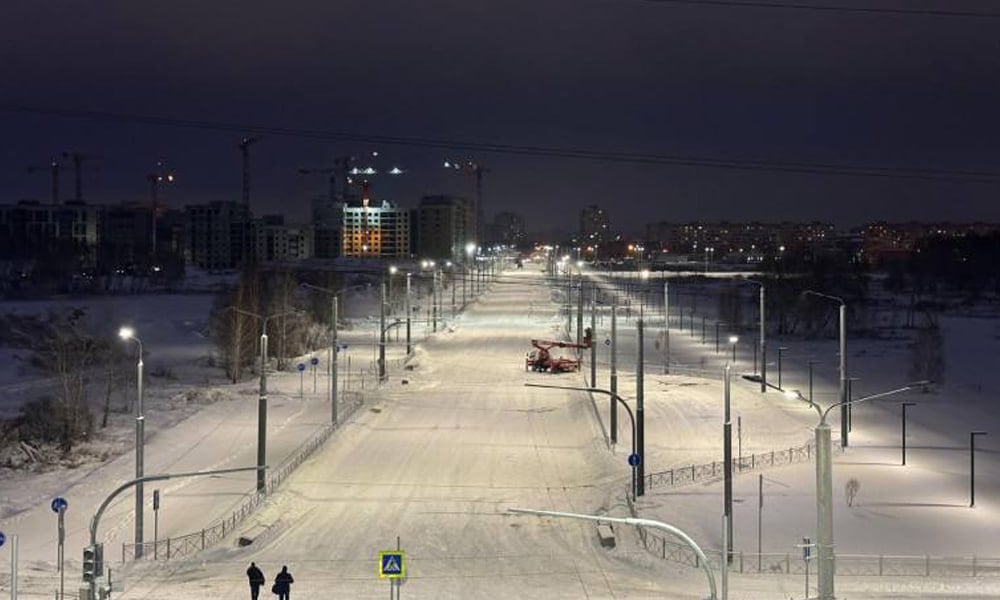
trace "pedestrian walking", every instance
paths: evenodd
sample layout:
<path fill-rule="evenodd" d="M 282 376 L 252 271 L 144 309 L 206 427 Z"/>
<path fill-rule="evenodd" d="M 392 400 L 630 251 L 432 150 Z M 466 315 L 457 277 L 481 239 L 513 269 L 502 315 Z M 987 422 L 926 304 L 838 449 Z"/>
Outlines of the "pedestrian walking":
<path fill-rule="evenodd" d="M 276 575 L 273 587 L 272 588 L 272 592 L 278 595 L 279 600 L 290 600 L 290 586 L 294 581 L 291 573 L 287 571 L 287 566 L 283 566 L 280 572 Z"/>
<path fill-rule="evenodd" d="M 258 600 L 259 590 L 262 585 L 266 582 L 264 575 L 260 569 L 256 566 L 254 562 L 252 562 L 246 572 L 249 581 L 251 596 L 251 600 Z"/>

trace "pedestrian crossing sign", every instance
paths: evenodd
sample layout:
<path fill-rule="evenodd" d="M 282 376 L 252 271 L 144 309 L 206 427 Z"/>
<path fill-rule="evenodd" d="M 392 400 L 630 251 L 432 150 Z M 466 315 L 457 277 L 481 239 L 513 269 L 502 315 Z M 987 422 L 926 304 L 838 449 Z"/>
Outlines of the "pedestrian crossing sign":
<path fill-rule="evenodd" d="M 379 553 L 379 578 L 400 579 L 405 578 L 405 552 L 401 550 L 395 550 L 393 551 L 384 551 Z"/>

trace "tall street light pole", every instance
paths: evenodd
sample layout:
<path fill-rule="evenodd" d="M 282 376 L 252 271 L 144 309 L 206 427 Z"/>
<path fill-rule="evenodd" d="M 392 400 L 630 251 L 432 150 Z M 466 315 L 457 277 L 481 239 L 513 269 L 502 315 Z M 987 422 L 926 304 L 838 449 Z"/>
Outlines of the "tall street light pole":
<path fill-rule="evenodd" d="M 590 385 L 595 388 L 597 384 L 596 378 L 597 374 L 597 344 L 594 340 L 596 333 L 596 324 L 597 290 L 596 284 L 592 289 L 590 322 L 591 338 L 592 340 L 590 346 L 591 378 Z"/>
<path fill-rule="evenodd" d="M 143 346 L 134 329 L 130 327 L 122 327 L 119 331 L 120 338 L 127 341 L 131 340 L 137 344 L 138 352 L 138 358 L 136 368 L 137 392 L 135 418 L 135 470 L 137 479 L 142 479 L 144 470 L 144 429 Z M 134 525 L 135 553 L 136 560 L 142 557 L 144 536 L 143 531 L 143 488 L 141 480 L 136 486 L 135 497 L 135 521 Z"/>
<path fill-rule="evenodd" d="M 637 322 L 637 352 L 636 375 L 636 418 L 637 422 L 636 437 L 636 454 L 638 458 L 637 473 L 636 496 L 643 496 L 645 488 L 644 473 L 645 468 L 644 435 L 644 353 L 643 320 L 641 315 Z"/>
<path fill-rule="evenodd" d="M 810 400 L 805 398 L 797 391 L 785 392 L 791 398 L 805 402 L 816 410 L 819 420 L 815 428 L 816 459 L 817 549 L 819 600 L 834 600 L 834 583 L 835 567 L 832 498 L 832 457 L 831 430 L 826 418 L 830 411 L 841 406 L 839 402 L 832 405 L 825 410 Z M 904 387 L 855 399 L 851 402 L 857 403 L 893 395 L 928 385 L 927 380 L 908 384 Z"/>
<path fill-rule="evenodd" d="M 296 310 L 285 311 L 265 316 L 231 306 L 227 308 L 248 316 L 261 320 L 262 327 L 260 339 L 260 352 L 259 361 L 260 365 L 259 382 L 258 415 L 257 466 L 257 494 L 266 494 L 266 482 L 264 466 L 266 462 L 267 405 L 267 370 L 268 342 L 267 329 L 268 321 L 273 318 L 283 317 L 287 315 L 300 312 Z"/>
<path fill-rule="evenodd" d="M 631 456 L 639 456 L 637 448 L 637 426 L 636 419 L 626 401 L 626 400 L 613 391 L 594 387 L 579 387 L 524 383 L 525 387 L 572 390 L 603 394 L 610 397 L 612 403 L 620 403 L 627 413 L 632 427 L 631 429 L 632 435 Z M 640 463 L 630 463 L 632 478 L 630 489 L 634 500 L 637 492 L 637 468 Z M 612 440 L 612 444 L 617 443 Z"/>
<path fill-rule="evenodd" d="M 408 356 L 412 354 L 411 331 L 411 320 L 412 316 L 411 303 L 411 273 L 407 272 L 406 275 L 406 294 L 405 298 L 406 324 L 406 352 Z M 465 280 L 463 276 L 463 308 L 465 301 Z"/>
<path fill-rule="evenodd" d="M 761 360 L 761 382 L 761 393 L 766 393 L 767 387 L 766 334 L 765 293 L 765 284 L 759 281 L 740 279 L 742 278 L 734 278 L 744 283 L 755 285 L 759 286 L 759 349 Z"/>
<path fill-rule="evenodd" d="M 664 374 L 669 374 L 670 350 L 669 311 L 669 283 L 665 280 L 663 285 L 664 305 Z"/>
<path fill-rule="evenodd" d="M 779 391 L 783 391 L 782 384 L 782 358 L 784 351 L 788 350 L 788 347 L 779 346 L 777 349 L 777 362 L 778 378 L 777 387 Z"/>
<path fill-rule="evenodd" d="M 379 382 L 384 382 L 386 372 L 385 365 L 385 355 L 386 333 L 385 317 L 386 285 L 383 281 L 380 287 L 380 332 L 379 341 L 378 364 L 378 374 Z"/>
<path fill-rule="evenodd" d="M 611 392 L 617 395 L 618 387 L 617 362 L 617 325 L 616 321 L 617 307 L 617 295 L 612 294 L 611 315 L 611 334 L 610 357 L 610 372 L 609 379 Z M 610 434 L 612 444 L 616 444 L 618 431 L 617 404 L 613 399 L 610 404 Z"/>
<path fill-rule="evenodd" d="M 902 409 L 901 418 L 901 465 L 906 466 L 906 419 L 907 407 L 916 405 L 916 402 L 902 402 L 901 405 Z"/>
<path fill-rule="evenodd" d="M 733 503 L 732 480 L 733 476 L 732 469 L 732 433 L 730 404 L 731 392 L 730 388 L 731 380 L 730 365 L 726 364 L 724 370 L 724 425 L 723 429 L 724 455 L 724 514 L 726 518 L 726 534 L 727 546 L 725 550 L 726 554 L 724 559 L 728 564 L 732 559 L 733 546 L 732 525 L 732 507 Z"/>
<path fill-rule="evenodd" d="M 978 436 L 988 435 L 986 431 L 972 431 L 970 434 L 970 497 L 970 508 L 975 507 L 975 438 Z"/>
<path fill-rule="evenodd" d="M 847 406 L 849 402 L 847 390 L 846 333 L 846 302 L 841 298 L 807 289 L 802 295 L 812 295 L 839 303 L 839 348 L 840 412 L 841 429 L 840 427 L 841 445 L 844 449 L 848 446 L 848 425 Z"/>

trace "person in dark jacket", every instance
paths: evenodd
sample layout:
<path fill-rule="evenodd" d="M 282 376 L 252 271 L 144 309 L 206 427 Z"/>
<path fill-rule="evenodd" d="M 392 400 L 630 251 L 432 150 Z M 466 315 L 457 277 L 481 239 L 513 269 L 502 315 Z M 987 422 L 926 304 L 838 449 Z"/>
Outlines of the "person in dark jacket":
<path fill-rule="evenodd" d="M 246 572 L 249 582 L 251 594 L 251 600 L 258 600 L 260 586 L 264 584 L 266 580 L 261 570 L 256 566 L 254 562 L 252 562 Z"/>
<path fill-rule="evenodd" d="M 280 572 L 276 575 L 274 585 L 272 589 L 273 592 L 278 595 L 279 600 L 290 600 L 290 586 L 294 581 L 291 573 L 287 571 L 287 566 L 283 566 Z"/>

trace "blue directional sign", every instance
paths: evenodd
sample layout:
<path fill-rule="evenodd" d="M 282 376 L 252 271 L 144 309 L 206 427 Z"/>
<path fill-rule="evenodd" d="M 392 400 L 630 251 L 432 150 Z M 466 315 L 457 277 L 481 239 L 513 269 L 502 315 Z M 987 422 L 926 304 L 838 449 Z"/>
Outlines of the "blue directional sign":
<path fill-rule="evenodd" d="M 314 366 L 318 365 L 319 361 L 320 360 L 316 357 L 312 357 L 310 360 L 310 364 Z"/>
<path fill-rule="evenodd" d="M 0 546 L 1 548 L 4 544 L 6 540 L 6 535 L 2 532 L 0 532 Z"/>
<path fill-rule="evenodd" d="M 398 579 L 405 578 L 405 552 L 401 550 L 395 550 L 393 551 L 384 551 L 379 553 L 379 578 Z"/>
<path fill-rule="evenodd" d="M 306 367 L 304 363 L 298 363 L 297 366 L 297 370 L 301 372 L 305 370 Z"/>
<path fill-rule="evenodd" d="M 641 459 L 639 455 L 635 453 L 629 455 L 628 460 L 628 465 L 635 467 L 641 463 Z"/>
<path fill-rule="evenodd" d="M 68 508 L 68 504 L 67 500 L 62 497 L 55 497 L 51 502 L 51 507 L 52 511 L 57 513 Z"/>

